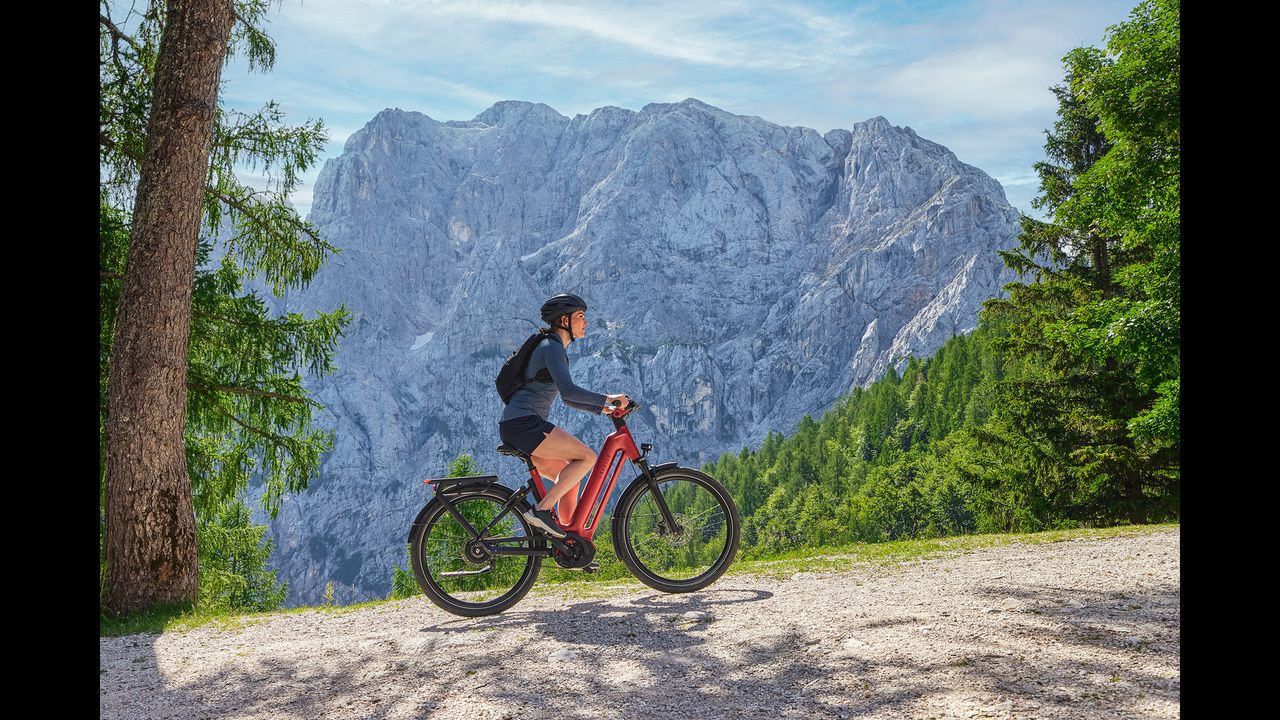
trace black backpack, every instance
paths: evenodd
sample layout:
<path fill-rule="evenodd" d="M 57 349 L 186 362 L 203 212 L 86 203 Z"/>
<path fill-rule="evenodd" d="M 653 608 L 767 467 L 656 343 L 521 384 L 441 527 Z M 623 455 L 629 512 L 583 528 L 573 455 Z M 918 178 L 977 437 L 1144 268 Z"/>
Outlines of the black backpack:
<path fill-rule="evenodd" d="M 525 373 L 531 354 L 542 340 L 550 338 L 559 339 L 553 334 L 536 333 L 527 339 L 519 349 L 515 351 L 504 363 L 496 379 L 496 386 L 504 404 L 508 404 L 513 395 L 526 384 Z M 534 379 L 544 382 L 550 382 L 552 378 L 548 370 L 544 368 L 535 375 Z"/>

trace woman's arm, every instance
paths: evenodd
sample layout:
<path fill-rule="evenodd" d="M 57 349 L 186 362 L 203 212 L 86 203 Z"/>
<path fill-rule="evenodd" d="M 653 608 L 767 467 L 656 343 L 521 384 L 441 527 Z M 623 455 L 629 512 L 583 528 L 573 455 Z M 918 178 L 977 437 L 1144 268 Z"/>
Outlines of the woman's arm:
<path fill-rule="evenodd" d="M 572 408 L 598 414 L 603 412 L 603 406 L 594 405 L 587 403 L 581 403 L 576 401 L 564 399 L 564 403 Z"/>
<path fill-rule="evenodd" d="M 607 399 L 603 394 L 591 392 L 574 384 L 569 372 L 567 354 L 563 345 L 557 341 L 542 345 L 539 350 L 545 349 L 544 359 L 548 370 L 560 393 L 563 400 L 568 404 L 572 401 L 576 403 L 591 405 L 594 412 L 600 412 L 599 408 L 603 408 L 607 403 Z"/>

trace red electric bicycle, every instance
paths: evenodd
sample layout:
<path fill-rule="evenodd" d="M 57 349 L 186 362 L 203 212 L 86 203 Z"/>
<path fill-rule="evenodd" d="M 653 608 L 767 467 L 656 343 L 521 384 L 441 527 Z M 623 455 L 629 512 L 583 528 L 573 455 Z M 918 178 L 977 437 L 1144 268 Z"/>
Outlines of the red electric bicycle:
<path fill-rule="evenodd" d="M 734 560 L 739 543 L 740 517 L 732 497 L 720 483 L 704 473 L 669 462 L 650 467 L 645 458 L 652 445 L 635 443 L 624 419 L 640 407 L 634 402 L 609 414 L 616 428 L 606 439 L 586 483 L 575 512 L 568 523 L 557 521 L 567 536 L 560 540 L 532 530 L 519 511 L 543 499 L 548 488 L 528 455 L 506 444 L 497 447 L 500 453 L 523 459 L 530 476 L 526 485 L 514 490 L 499 483 L 497 475 L 423 480 L 435 493 L 413 522 L 409 535 L 414 576 L 427 597 L 449 613 L 470 617 L 501 613 L 522 599 L 533 586 L 545 556 L 565 568 L 586 568 L 597 553 L 593 540 L 624 461 L 630 460 L 641 472 L 623 491 L 612 514 L 611 535 L 616 555 L 641 582 L 662 592 L 679 593 L 700 590 L 718 579 Z"/>

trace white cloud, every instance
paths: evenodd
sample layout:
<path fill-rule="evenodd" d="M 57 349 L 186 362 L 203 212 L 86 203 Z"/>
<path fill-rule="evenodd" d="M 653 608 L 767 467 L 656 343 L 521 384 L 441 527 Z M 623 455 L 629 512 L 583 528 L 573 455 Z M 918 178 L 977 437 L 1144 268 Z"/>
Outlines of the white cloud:
<path fill-rule="evenodd" d="M 522 46 L 521 35 L 533 28 L 547 29 L 558 41 L 608 53 L 610 46 L 624 46 L 655 57 L 714 67 L 786 70 L 828 66 L 837 58 L 852 59 L 865 49 L 856 42 L 852 12 L 846 16 L 825 16 L 797 4 L 745 4 L 738 2 L 689 2 L 685 0 L 632 4 L 545 0 L 534 2 L 474 2 L 463 0 L 388 3 L 363 0 L 309 2 L 307 13 L 297 15 L 297 25 L 330 40 L 374 51 L 390 47 L 425 55 L 442 45 L 457 47 L 458 37 L 481 38 L 500 50 L 508 45 Z"/>
<path fill-rule="evenodd" d="M 1057 101 L 1046 89 L 1062 74 L 1056 63 L 1028 54 L 1013 53 L 1007 48 L 967 48 L 956 52 L 933 56 L 909 63 L 878 77 L 870 86 L 880 97 L 900 102 L 905 101 L 939 114 L 961 114 L 983 117 L 999 116 L 1035 110 L 1054 110 Z"/>
<path fill-rule="evenodd" d="M 1133 0 L 1028 3 L 1011 0 L 977 0 L 933 6 L 926 10 L 895 2 L 817 3 L 800 0 L 778 3 L 671 0 L 637 3 L 548 0 L 481 2 L 457 0 L 310 0 L 286 3 L 267 30 L 279 45 L 275 72 L 234 79 L 236 97 L 276 98 L 292 117 L 322 117 L 335 126 L 325 157 L 338 155 L 347 136 L 385 106 L 421 111 L 439 120 L 468 119 L 500 99 L 542 101 L 569 116 L 609 104 L 638 109 L 645 104 L 694 97 L 727 110 L 824 131 L 881 115 L 953 150 L 959 158 L 1001 179 L 1014 203 L 1027 212 L 1037 182 L 1029 166 L 1042 157 L 1043 129 L 1052 125 L 1057 102 L 1047 88 L 1062 80 L 1061 56 L 1079 44 L 1102 45 L 1105 27 L 1125 19 Z M 304 187 L 309 205 L 311 182 Z"/>

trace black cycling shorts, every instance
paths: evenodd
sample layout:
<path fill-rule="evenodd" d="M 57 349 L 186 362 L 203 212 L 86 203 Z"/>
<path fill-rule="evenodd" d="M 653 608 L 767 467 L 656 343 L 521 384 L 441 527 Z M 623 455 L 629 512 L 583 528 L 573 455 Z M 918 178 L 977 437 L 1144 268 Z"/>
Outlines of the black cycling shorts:
<path fill-rule="evenodd" d="M 537 414 L 529 415 L 502 421 L 498 424 L 500 437 L 502 442 L 512 446 L 527 454 L 531 454 L 546 438 L 556 426 L 552 423 L 543 419 Z"/>

